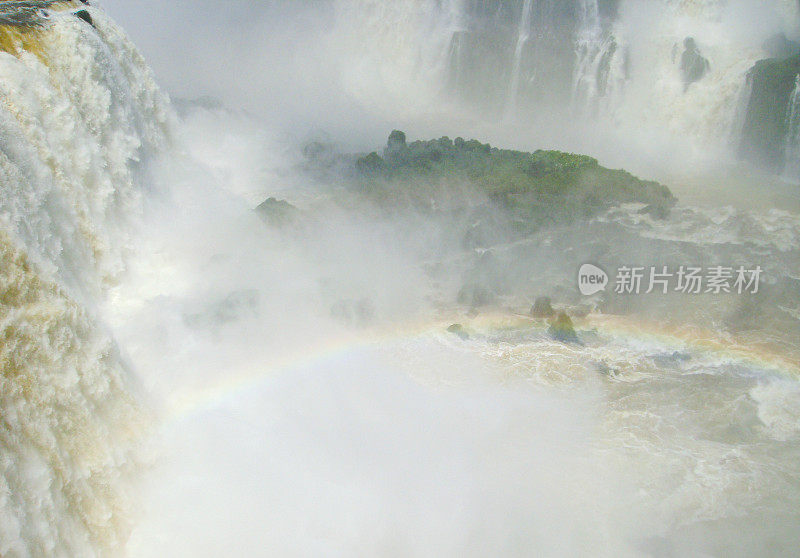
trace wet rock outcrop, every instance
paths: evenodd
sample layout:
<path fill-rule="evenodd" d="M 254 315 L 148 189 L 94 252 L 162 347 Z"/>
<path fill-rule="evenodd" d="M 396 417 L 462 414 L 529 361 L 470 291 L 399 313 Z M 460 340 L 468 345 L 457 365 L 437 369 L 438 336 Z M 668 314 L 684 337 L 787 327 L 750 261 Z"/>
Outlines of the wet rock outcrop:
<path fill-rule="evenodd" d="M 573 323 L 570 317 L 562 311 L 555 319 L 548 330 L 548 334 L 554 339 L 564 343 L 577 344 L 581 343 L 575 331 Z"/>
<path fill-rule="evenodd" d="M 299 217 L 299 211 L 296 207 L 284 200 L 279 200 L 273 197 L 270 197 L 254 209 L 259 217 L 267 224 L 274 227 L 282 227 L 296 223 Z"/>
<path fill-rule="evenodd" d="M 555 315 L 555 311 L 552 306 L 552 300 L 548 297 L 538 297 L 535 301 L 531 309 L 530 314 L 532 317 L 541 319 L 546 318 L 550 318 Z"/>
<path fill-rule="evenodd" d="M 461 339 L 465 341 L 470 339 L 469 335 L 462 324 L 454 324 L 446 328 L 448 332 L 457 336 Z"/>
<path fill-rule="evenodd" d="M 87 10 L 80 10 L 74 13 L 75 16 L 88 24 L 94 28 L 94 22 L 91 16 Z"/>
<path fill-rule="evenodd" d="M 710 69 L 710 62 L 702 55 L 696 42 L 691 36 L 684 40 L 683 47 L 683 51 L 680 61 L 680 69 L 681 75 L 684 85 L 685 92 L 691 84 L 699 81 L 707 74 Z"/>
<path fill-rule="evenodd" d="M 742 130 L 738 150 L 740 158 L 773 172 L 781 173 L 785 166 L 785 151 L 786 139 L 790 131 L 787 116 L 791 98 L 796 86 L 796 79 L 800 72 L 800 54 L 785 58 L 772 58 L 759 61 L 748 73 L 746 88 L 749 93 L 742 120 Z"/>

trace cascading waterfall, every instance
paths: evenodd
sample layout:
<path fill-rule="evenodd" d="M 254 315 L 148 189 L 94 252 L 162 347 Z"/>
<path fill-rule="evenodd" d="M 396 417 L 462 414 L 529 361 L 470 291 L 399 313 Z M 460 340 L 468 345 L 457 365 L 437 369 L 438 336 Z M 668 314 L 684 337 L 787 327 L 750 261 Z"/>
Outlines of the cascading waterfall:
<path fill-rule="evenodd" d="M 784 176 L 788 181 L 795 182 L 800 181 L 800 74 L 795 78 L 795 88 L 790 98 L 789 109 L 787 115 L 787 134 L 785 152 L 785 165 Z"/>
<path fill-rule="evenodd" d="M 517 110 L 517 102 L 519 93 L 521 65 L 524 48 L 530 36 L 531 18 L 533 0 L 525 0 L 522 10 L 518 32 L 518 37 L 513 57 L 511 79 L 509 87 L 508 100 L 506 106 L 506 116 L 513 115 Z M 536 76 L 529 76 L 529 80 L 534 80 Z"/>
<path fill-rule="evenodd" d="M 375 8 L 372 1 L 342 2 L 348 22 L 375 47 L 369 54 L 371 67 L 381 75 L 393 76 L 388 91 L 365 90 L 362 80 L 350 92 L 374 105 L 377 98 L 411 111 L 418 107 L 427 112 L 435 102 L 443 108 L 468 111 L 494 120 L 497 113 L 534 129 L 539 119 L 562 121 L 572 129 L 600 119 L 605 130 L 637 143 L 671 144 L 671 151 L 711 159 L 731 156 L 727 139 L 736 126 L 737 107 L 748 72 L 758 60 L 770 56 L 763 44 L 780 31 L 793 38 L 800 32 L 797 3 L 773 0 L 756 7 L 744 3 L 662 0 L 655 2 L 584 0 L 507 0 L 491 3 L 467 0 L 440 3 L 418 0 L 392 4 L 391 8 Z M 706 70 L 687 83 L 680 67 L 686 44 L 694 45 L 698 67 L 707 64 Z M 347 67 L 360 68 L 364 53 L 354 46 Z M 750 24 L 755 16 L 762 22 L 754 33 Z M 378 60 L 373 55 L 389 51 Z"/>
<path fill-rule="evenodd" d="M 762 46 L 769 33 L 765 29 L 742 38 L 737 26 L 746 27 L 751 7 L 715 2 L 676 2 L 669 0 L 647 4 L 622 0 L 614 13 L 608 13 L 601 25 L 582 25 L 581 29 L 590 29 L 578 34 L 578 60 L 574 80 L 573 109 L 579 115 L 601 120 L 621 138 L 639 137 L 641 142 L 653 142 L 681 154 L 678 158 L 695 157 L 710 160 L 730 157 L 737 140 L 729 141 L 744 125 L 741 99 L 747 96 L 746 75 L 758 59 L 768 56 Z M 778 17 L 784 10 L 783 2 L 776 1 L 762 7 L 760 17 Z M 771 32 L 776 33 L 780 28 L 775 24 Z M 705 68 L 693 73 L 690 68 Z"/>
<path fill-rule="evenodd" d="M 727 134 L 729 148 L 734 151 L 738 148 L 745 127 L 748 107 L 752 98 L 753 90 L 753 85 L 751 77 L 745 77 L 744 83 L 738 95 L 734 116 Z"/>
<path fill-rule="evenodd" d="M 596 0 L 581 0 L 579 14 L 580 25 L 577 33 L 576 44 L 577 58 L 574 81 L 574 102 L 585 104 L 588 99 L 598 96 L 599 83 L 598 74 L 599 55 L 603 44 L 598 4 Z"/>
<path fill-rule="evenodd" d="M 340 68 L 343 85 L 363 103 L 375 109 L 390 108 L 393 113 L 398 105 L 406 107 L 427 107 L 437 92 L 443 88 L 445 70 L 448 61 L 447 52 L 452 49 L 452 39 L 463 26 L 464 0 L 401 0 L 393 3 L 376 0 L 332 0 L 335 7 L 335 29 L 328 39 L 332 41 L 331 50 L 346 53 L 347 63 Z M 364 49 L 365 40 L 369 43 L 370 49 Z"/>
<path fill-rule="evenodd" d="M 464 23 L 454 30 L 450 39 L 450 49 L 446 52 L 448 72 L 445 77 L 448 85 L 445 89 L 448 95 L 473 107 L 509 116 L 526 109 L 532 104 L 554 105 L 569 91 L 570 73 L 574 54 L 570 38 L 573 34 L 575 1 L 557 2 L 550 0 L 530 0 L 489 3 L 471 0 L 466 0 L 461 4 L 459 20 Z"/>
<path fill-rule="evenodd" d="M 621 92 L 627 73 L 625 61 L 625 49 L 613 29 L 605 30 L 602 22 L 598 0 L 580 0 L 579 25 L 576 37 L 576 51 L 577 57 L 573 81 L 573 95 L 572 100 L 573 110 L 586 117 L 590 117 L 609 112 L 614 101 Z"/>
<path fill-rule="evenodd" d="M 105 291 L 122 274 L 130 246 L 129 233 L 141 208 L 148 158 L 166 145 L 170 118 L 168 103 L 156 87 L 150 71 L 134 47 L 104 13 L 79 2 L 5 3 L 5 21 L 18 21 L 17 8 L 36 20 L 36 25 L 0 27 L 0 331 L 0 556 L 103 556 L 120 550 L 130 529 L 132 500 L 129 485 L 137 460 L 133 449 L 148 421 L 117 346 L 96 316 Z M 77 9 L 90 11 L 92 24 L 73 15 Z"/>
<path fill-rule="evenodd" d="M 341 275 L 344 287 L 377 291 L 378 308 L 429 306 L 427 262 L 435 222 L 420 228 L 419 248 L 411 238 L 413 258 L 388 252 L 383 240 L 399 251 L 396 230 L 347 209 L 326 223 L 327 209 L 309 203 L 308 216 L 331 228 L 298 242 L 267 231 L 247 205 L 224 189 L 177 172 L 178 183 L 150 222 L 178 220 L 147 252 L 143 274 L 163 291 L 126 275 L 136 244 L 138 218 L 155 188 L 150 165 L 172 143 L 173 113 L 138 51 L 104 12 L 76 1 L 0 2 L 0 557 L 123 555 L 135 516 L 134 480 L 142 458 L 137 449 L 152 420 L 118 339 L 138 371 L 169 369 L 164 385 L 191 384 L 175 397 L 165 429 L 176 439 L 180 482 L 168 475 L 139 541 L 145 555 L 164 555 L 164 546 L 243 554 L 255 552 L 369 554 L 586 554 L 605 546 L 607 555 L 688 554 L 696 531 L 726 538 L 747 523 L 756 531 L 741 554 L 764 542 L 797 539 L 798 389 L 768 350 L 726 355 L 691 339 L 681 316 L 642 339 L 635 312 L 605 324 L 589 347 L 566 346 L 501 316 L 478 316 L 471 344 L 437 324 L 363 345 L 358 332 L 346 333 L 344 350 L 326 335 L 339 330 L 326 305 Z M 757 46 L 736 43 L 717 17 L 724 2 L 660 0 L 662 19 L 653 19 L 641 2 L 590 0 L 359 0 L 336 0 L 336 29 L 325 37 L 345 68 L 340 85 L 367 107 L 403 119 L 402 111 L 491 106 L 490 119 L 504 111 L 509 119 L 553 107 L 629 126 L 706 139 L 730 127 L 735 99 L 748 97 L 741 78 L 763 53 Z M 543 229 L 524 242 L 494 247 L 499 263 L 518 262 L 513 275 L 567 285 L 575 257 L 666 255 L 751 265 L 763 258 L 771 263 L 773 306 L 744 303 L 735 312 L 762 323 L 764 337 L 794 349 L 796 305 L 797 215 L 771 209 L 765 216 L 727 208 L 704 211 L 680 206 L 665 220 L 624 205 L 590 221 L 585 230 Z M 710 74 L 686 88 L 672 54 L 691 35 L 711 62 Z M 788 111 L 787 174 L 800 177 L 800 75 Z M 441 257 L 458 261 L 438 272 L 447 284 L 473 255 L 447 249 Z M 214 141 L 239 117 L 227 112 L 200 134 Z M 186 252 L 185 275 L 162 276 L 161 263 Z M 490 371 L 469 389 L 448 391 L 460 374 L 479 377 L 488 364 Z M 193 254 L 195 224 L 210 241 Z M 206 428 L 220 418 L 235 418 L 233 427 Z M 165 322 L 178 331 L 157 345 Z M 653 22 L 637 35 L 635 21 Z"/>

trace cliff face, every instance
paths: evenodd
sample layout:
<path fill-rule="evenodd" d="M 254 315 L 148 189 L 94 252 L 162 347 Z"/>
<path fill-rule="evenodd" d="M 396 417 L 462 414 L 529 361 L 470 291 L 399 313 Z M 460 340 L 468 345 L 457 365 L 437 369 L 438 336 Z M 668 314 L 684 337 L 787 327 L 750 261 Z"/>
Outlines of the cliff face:
<path fill-rule="evenodd" d="M 796 79 L 800 72 L 800 53 L 791 57 L 781 59 L 777 58 L 761 60 L 750 71 L 747 76 L 747 87 L 749 91 L 749 99 L 746 105 L 739 151 L 740 157 L 774 172 L 781 172 L 786 165 L 785 156 L 786 139 L 790 133 L 788 116 L 790 100 L 796 84 Z"/>
<path fill-rule="evenodd" d="M 577 63 L 576 39 L 579 29 L 586 24 L 580 1 L 574 0 L 507 0 L 496 2 L 470 0 L 465 4 L 463 28 L 452 35 L 448 63 L 448 84 L 452 93 L 468 102 L 498 110 L 506 108 L 508 103 L 525 105 L 550 106 L 560 105 L 571 94 L 573 75 Z M 603 13 L 613 12 L 612 3 L 604 3 Z"/>

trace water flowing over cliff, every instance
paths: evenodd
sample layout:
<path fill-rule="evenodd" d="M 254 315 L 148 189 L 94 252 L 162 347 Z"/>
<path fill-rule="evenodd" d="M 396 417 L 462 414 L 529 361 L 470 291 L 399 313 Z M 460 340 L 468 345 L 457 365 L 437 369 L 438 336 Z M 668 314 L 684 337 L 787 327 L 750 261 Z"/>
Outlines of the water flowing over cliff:
<path fill-rule="evenodd" d="M 145 165 L 149 155 L 164 144 L 167 118 L 164 101 L 139 53 L 104 13 L 77 2 L 3 2 L 0 32 L 0 322 L 0 556 L 90 556 L 120 548 L 130 529 L 131 493 L 127 483 L 136 461 L 131 448 L 141 437 L 147 416 L 138 403 L 135 384 L 116 345 L 96 316 L 98 303 L 125 267 L 129 228 L 141 209 L 142 191 L 147 188 Z M 92 25 L 73 12 L 89 9 Z"/>
<path fill-rule="evenodd" d="M 214 67 L 197 69 L 216 83 L 229 65 L 242 88 L 288 68 L 294 82 L 258 93 L 264 121 L 225 99 L 167 99 L 137 48 L 99 6 L 76 1 L 0 1 L 0 556 L 426 556 L 784 556 L 800 546 L 800 277 L 800 222 L 795 185 L 777 179 L 774 193 L 743 172 L 735 184 L 702 181 L 698 194 L 611 166 L 599 153 L 572 154 L 542 139 L 573 131 L 623 160 L 637 162 L 627 149 L 641 140 L 656 158 L 680 147 L 715 158 L 736 156 L 794 180 L 800 139 L 795 0 L 335 0 L 285 2 L 271 28 L 286 27 L 273 50 L 220 48 Z M 307 128 L 350 119 L 355 136 L 284 134 L 272 101 L 294 91 Z M 203 15 L 217 25 L 225 8 L 245 15 L 223 31 L 262 33 L 258 3 L 233 2 Z M 430 139 L 406 127 L 357 152 L 374 125 L 391 120 L 428 130 L 449 127 Z M 606 287 L 585 295 L 578 273 L 587 264 Z M 638 293 L 614 285 L 632 265 L 641 273 Z M 692 292 L 684 268 L 695 264 L 705 282 Z M 193 21 L 174 24 L 180 41 L 195 30 Z M 477 128 L 496 137 L 468 137 Z"/>
<path fill-rule="evenodd" d="M 773 57 L 769 45 L 779 37 L 797 37 L 800 32 L 800 9 L 795 1 L 771 0 L 759 4 L 721 1 L 666 0 L 639 2 L 632 0 L 506 0 L 499 2 L 465 0 L 431 1 L 421 0 L 392 3 L 391 14 L 367 1 L 337 3 L 343 6 L 340 28 L 343 37 L 353 29 L 372 46 L 368 59 L 356 51 L 351 52 L 354 65 L 371 68 L 378 75 L 392 75 L 392 81 L 385 84 L 384 98 L 405 108 L 435 104 L 475 111 L 483 119 L 504 119 L 544 126 L 557 122 L 568 128 L 591 130 L 593 123 L 632 143 L 646 141 L 714 159 L 735 156 L 728 147 L 741 143 L 741 136 L 733 137 L 738 103 L 749 72 L 758 60 Z M 383 96 L 374 89 L 377 79 L 368 85 L 360 79 L 352 83 L 354 93 L 375 99 Z M 777 157 L 782 165 L 783 151 Z"/>
<path fill-rule="evenodd" d="M 800 73 L 795 79 L 795 86 L 790 99 L 787 112 L 787 131 L 786 138 L 785 155 L 784 159 L 786 164 L 784 172 L 784 176 L 791 181 L 800 181 Z"/>

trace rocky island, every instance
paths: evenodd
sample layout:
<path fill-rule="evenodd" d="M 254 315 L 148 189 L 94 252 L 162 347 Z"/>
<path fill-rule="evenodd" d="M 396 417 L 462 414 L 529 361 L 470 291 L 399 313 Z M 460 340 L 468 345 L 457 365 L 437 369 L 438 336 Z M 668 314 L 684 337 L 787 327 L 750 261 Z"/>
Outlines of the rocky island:
<path fill-rule="evenodd" d="M 383 206 L 412 206 L 423 209 L 439 205 L 470 194 L 482 195 L 490 207 L 504 213 L 519 233 L 528 233 L 549 225 L 568 224 L 580 219 L 593 217 L 614 206 L 629 203 L 645 204 L 644 211 L 656 217 L 666 217 L 677 201 L 668 188 L 658 183 L 639 179 L 625 171 L 605 168 L 593 157 L 555 151 L 538 150 L 532 153 L 498 148 L 476 140 L 442 138 L 433 140 L 407 142 L 405 132 L 393 131 L 381 156 L 376 152 L 357 158 L 355 164 L 357 190 Z"/>

